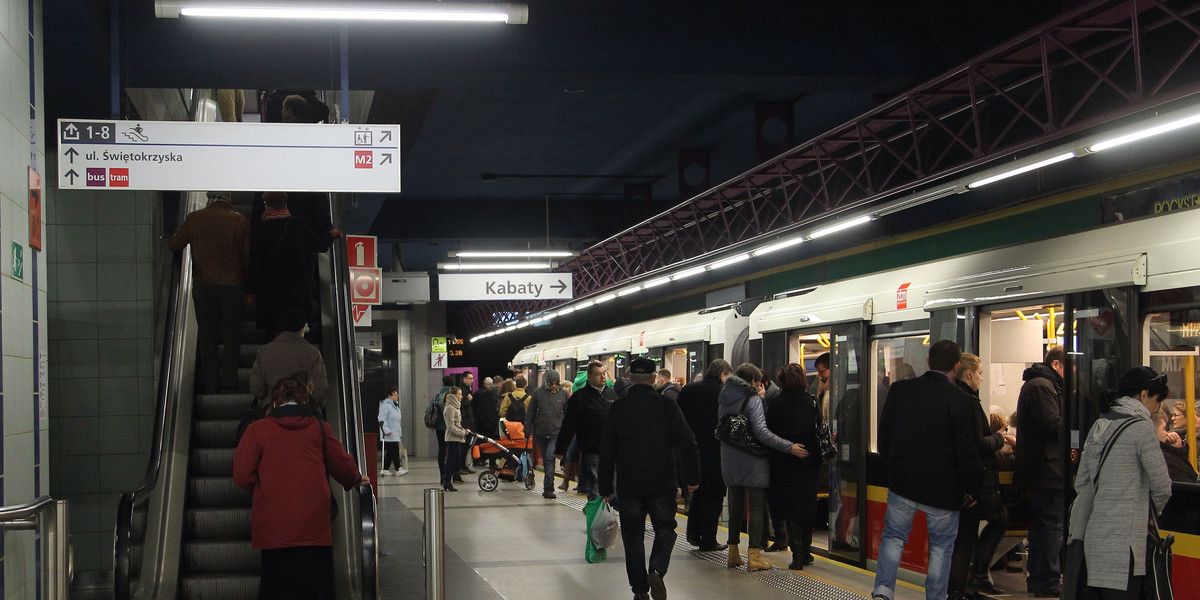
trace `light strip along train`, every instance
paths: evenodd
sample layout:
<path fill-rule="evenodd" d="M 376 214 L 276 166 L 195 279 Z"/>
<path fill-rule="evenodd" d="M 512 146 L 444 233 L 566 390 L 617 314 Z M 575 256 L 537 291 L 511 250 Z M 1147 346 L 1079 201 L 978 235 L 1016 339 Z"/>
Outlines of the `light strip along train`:
<path fill-rule="evenodd" d="M 980 395 L 986 412 L 1014 414 L 1024 367 L 1041 360 L 1048 344 L 1063 345 L 1068 358 L 1060 457 L 1068 474 L 1074 472 L 1081 441 L 1098 415 L 1094 400 L 1131 366 L 1144 364 L 1169 375 L 1170 395 L 1187 414 L 1186 442 L 1196 465 L 1196 361 L 1200 340 L 1200 211 L 1193 210 L 1118 224 L 1052 239 L 933 261 L 782 294 L 757 305 L 746 319 L 735 309 L 677 316 L 529 346 L 514 357 L 512 366 L 534 373 L 556 368 L 566 377 L 589 359 L 611 360 L 610 374 L 620 373 L 630 353 L 661 357 L 674 375 L 691 377 L 717 356 L 736 364 L 746 358 L 772 373 L 787 362 L 800 362 L 813 374 L 813 359 L 827 351 L 832 359 L 825 410 L 841 451 L 829 471 L 828 526 L 828 536 L 813 543 L 830 557 L 872 569 L 877 554 L 887 498 L 876 447 L 878 417 L 890 382 L 924 373 L 929 340 L 951 339 L 982 358 L 986 379 Z M 1200 493 L 1197 485 L 1177 483 L 1164 516 L 1175 539 L 1174 585 L 1178 599 L 1200 599 Z M 919 574 L 926 569 L 927 541 L 923 519 L 918 517 L 901 565 Z M 1009 541 L 1016 543 L 1025 533 L 1019 520 L 1011 526 Z M 748 332 L 748 345 L 739 343 Z"/>

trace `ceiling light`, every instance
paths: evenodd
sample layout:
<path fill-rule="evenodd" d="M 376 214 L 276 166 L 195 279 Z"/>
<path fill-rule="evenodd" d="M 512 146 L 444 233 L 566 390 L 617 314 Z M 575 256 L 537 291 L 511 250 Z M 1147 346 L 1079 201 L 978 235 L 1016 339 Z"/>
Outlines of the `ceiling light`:
<path fill-rule="evenodd" d="M 827 227 L 815 231 L 808 235 L 809 239 L 816 239 L 834 233 L 860 225 L 868 222 L 872 219 L 870 215 L 865 215 L 849 219 Z"/>
<path fill-rule="evenodd" d="M 717 269 L 747 260 L 751 257 L 749 253 L 744 253 L 736 255 L 718 261 L 713 263 L 708 266 L 709 269 Z"/>
<path fill-rule="evenodd" d="M 566 307 L 558 311 L 558 316 L 561 316 L 575 312 L 576 308 L 574 307 Z"/>
<path fill-rule="evenodd" d="M 592 306 L 596 303 L 594 300 L 588 300 L 577 305 L 575 310 L 580 310 L 588 308 Z"/>
<path fill-rule="evenodd" d="M 515 327 L 519 329 L 519 328 L 523 328 L 528 326 L 531 324 L 528 322 L 519 322 Z"/>
<path fill-rule="evenodd" d="M 684 278 L 707 271 L 707 267 L 703 266 L 698 266 L 678 272 L 672 276 L 672 279 L 677 281 Z"/>
<path fill-rule="evenodd" d="M 466 258 L 562 258 L 575 256 L 574 252 L 562 250 L 532 250 L 518 251 L 453 251 L 449 252 L 449 257 Z"/>
<path fill-rule="evenodd" d="M 287 3 L 258 0 L 250 2 L 235 0 L 156 0 L 155 6 L 157 18 L 200 17 L 263 19 L 340 20 L 456 22 L 492 22 L 525 25 L 528 21 L 528 6 L 523 4 L 475 4 L 395 2 L 387 4 L 351 3 L 340 3 L 336 6 L 320 2 L 299 0 Z"/>
<path fill-rule="evenodd" d="M 1055 156 L 992 176 L 971 183 L 966 186 L 969 189 L 976 189 L 985 185 L 1047 166 L 1073 158 L 1076 156 L 1075 152 L 1068 152 Z"/>
<path fill-rule="evenodd" d="M 796 237 L 783 241 L 778 242 L 752 251 L 752 255 L 756 257 L 760 256 L 783 249 L 800 244 L 805 240 L 802 236 L 796 236 Z"/>
<path fill-rule="evenodd" d="M 900 200 L 889 203 L 873 214 L 877 218 L 898 212 L 966 190 L 961 190 L 956 186 L 952 185 L 947 187 L 918 194 L 913 195 Z"/>
<path fill-rule="evenodd" d="M 598 297 L 594 300 L 595 304 L 599 304 L 605 302 L 615 299 L 618 295 L 611 293 L 606 295 Z"/>
<path fill-rule="evenodd" d="M 516 263 L 439 263 L 437 269 L 455 271 L 453 270 L 477 270 L 505 271 L 518 270 L 547 270 L 552 266 L 544 263 L 526 263 L 518 262 Z"/>
<path fill-rule="evenodd" d="M 1107 140 L 1099 142 L 1088 147 L 1087 150 L 1091 152 L 1097 152 L 1157 135 L 1200 123 L 1200 114 L 1196 114 L 1159 125 Z"/>
<path fill-rule="evenodd" d="M 657 286 L 667 283 L 671 281 L 671 276 L 666 276 L 658 278 L 646 282 L 642 285 L 646 289 Z"/>
<path fill-rule="evenodd" d="M 617 293 L 617 296 L 622 297 L 630 295 L 639 291 L 642 289 L 642 285 L 636 285 L 636 286 L 623 290 Z"/>

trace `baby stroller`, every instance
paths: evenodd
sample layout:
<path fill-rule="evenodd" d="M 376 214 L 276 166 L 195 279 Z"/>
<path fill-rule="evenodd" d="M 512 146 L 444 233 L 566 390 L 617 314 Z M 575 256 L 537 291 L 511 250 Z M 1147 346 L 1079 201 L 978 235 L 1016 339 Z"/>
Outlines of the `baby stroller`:
<path fill-rule="evenodd" d="M 506 481 L 523 482 L 527 490 L 532 490 L 534 486 L 534 476 L 530 451 L 530 439 L 525 436 L 523 424 L 519 422 L 500 421 L 503 432 L 498 441 L 476 433 L 471 441 L 474 446 L 472 452 L 474 458 L 488 458 L 489 469 L 478 476 L 478 484 L 481 490 L 489 492 L 496 490 L 501 479 Z"/>

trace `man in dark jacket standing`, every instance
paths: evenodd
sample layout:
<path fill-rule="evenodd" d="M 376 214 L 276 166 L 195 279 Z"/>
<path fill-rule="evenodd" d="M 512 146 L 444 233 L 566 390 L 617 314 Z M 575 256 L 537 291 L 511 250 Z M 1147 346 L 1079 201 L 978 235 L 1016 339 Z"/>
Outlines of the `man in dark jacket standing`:
<path fill-rule="evenodd" d="M 615 401 L 607 412 L 599 447 L 599 494 L 607 498 L 614 493 L 614 473 L 619 474 L 620 519 L 623 545 L 625 549 L 627 577 L 636 600 L 646 600 L 648 591 L 655 600 L 665 600 L 667 596 L 664 580 L 675 538 L 675 488 L 677 462 L 690 491 L 694 491 L 700 482 L 699 452 L 695 440 L 675 402 L 657 393 L 653 387 L 656 365 L 651 359 L 637 358 L 630 363 L 631 386 L 627 395 Z M 644 524 L 648 514 L 655 532 L 647 573 L 644 543 Z"/>
<path fill-rule="evenodd" d="M 733 373 L 731 365 L 723 359 L 716 359 L 709 364 L 701 381 L 691 383 L 683 387 L 677 399 L 680 410 L 684 416 L 698 444 L 701 469 L 701 484 L 693 494 L 687 521 L 687 542 L 703 551 L 721 551 L 728 547 L 718 542 L 717 531 L 726 492 L 720 461 L 720 444 L 714 434 L 717 424 L 718 398 L 726 377 Z"/>
<path fill-rule="evenodd" d="M 954 377 L 961 355 L 959 347 L 951 340 L 941 340 L 931 346 L 928 359 L 929 371 L 918 378 L 896 382 L 891 386 L 880 418 L 878 438 L 879 451 L 887 472 L 888 499 L 872 600 L 893 600 L 898 566 L 916 512 L 925 512 L 929 539 L 929 560 L 925 587 L 927 600 L 942 600 L 946 598 L 954 542 L 957 534 L 960 507 L 973 503 L 972 494 L 977 493 L 982 477 L 982 468 L 976 449 L 976 434 L 972 428 L 972 399 L 954 385 Z"/>
<path fill-rule="evenodd" d="M 588 364 L 586 384 L 571 395 L 567 402 L 556 445 L 560 459 L 570 444 L 572 437 L 576 437 L 576 444 L 581 454 L 578 467 L 579 487 L 590 501 L 599 494 L 597 480 L 601 436 L 609 408 L 618 396 L 606 383 L 606 371 L 603 363 L 594 361 Z"/>
<path fill-rule="evenodd" d="M 1061 347 L 1050 347 L 1043 363 L 1036 363 L 1024 371 L 1017 406 L 1017 443 L 1014 449 L 1014 481 L 1020 491 L 1029 496 L 1030 521 L 1027 587 L 1037 597 L 1058 597 L 1060 593 L 1060 549 L 1062 544 L 1064 507 L 1064 472 L 1061 431 L 1063 426 L 1062 418 L 1064 353 Z"/>
<path fill-rule="evenodd" d="M 666 369 L 660 369 L 657 373 L 657 385 L 656 390 L 664 396 L 672 400 L 677 400 L 681 386 L 672 380 L 670 370 Z"/>
<path fill-rule="evenodd" d="M 470 428 L 475 425 L 476 421 L 473 402 L 474 398 L 473 391 L 474 374 L 470 372 L 462 372 L 459 376 L 458 386 L 462 391 L 460 410 L 462 422 L 465 428 Z M 476 472 L 470 467 L 471 462 L 468 458 L 471 452 L 471 447 L 466 444 L 462 444 L 463 457 L 462 468 L 458 470 L 459 475 L 471 474 Z"/>
<path fill-rule="evenodd" d="M 543 385 L 534 390 L 525 414 L 524 427 L 527 436 L 531 436 L 536 447 L 541 454 L 544 473 L 543 498 L 556 499 L 554 490 L 556 445 L 563 418 L 564 408 L 568 398 L 566 390 L 559 387 L 560 383 L 560 373 L 554 369 L 545 372 Z"/>

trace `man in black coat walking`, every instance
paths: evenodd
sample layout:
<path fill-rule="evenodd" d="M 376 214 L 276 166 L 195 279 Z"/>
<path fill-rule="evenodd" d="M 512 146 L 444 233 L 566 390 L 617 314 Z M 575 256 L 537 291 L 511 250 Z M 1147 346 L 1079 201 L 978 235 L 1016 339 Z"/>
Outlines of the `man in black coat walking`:
<path fill-rule="evenodd" d="M 721 472 L 720 455 L 720 444 L 714 434 L 717 424 L 718 397 L 726 377 L 732 373 L 732 366 L 724 359 L 716 359 L 709 364 L 701 381 L 691 383 L 683 387 L 676 400 L 697 442 L 700 454 L 701 474 L 701 484 L 692 496 L 687 523 L 687 542 L 703 551 L 721 551 L 728 547 L 718 542 L 717 531 L 726 493 L 726 486 Z"/>
<path fill-rule="evenodd" d="M 887 473 L 888 499 L 872 600 L 893 600 L 899 563 L 916 512 L 925 512 L 929 542 L 929 561 L 925 587 L 927 600 L 946 599 L 953 545 L 957 534 L 960 508 L 972 504 L 982 480 L 982 468 L 976 447 L 977 434 L 972 428 L 974 399 L 955 386 L 954 377 L 962 352 L 952 340 L 942 340 L 930 346 L 927 372 L 918 378 L 895 382 L 890 389 L 881 415 L 878 436 L 878 448 Z"/>
<path fill-rule="evenodd" d="M 566 404 L 561 427 L 555 446 L 557 455 L 562 459 L 574 436 L 580 452 L 578 467 L 579 489 L 584 492 L 589 500 L 598 496 L 597 477 L 601 436 L 609 408 L 618 396 L 606 383 L 606 371 L 603 363 L 594 360 L 587 366 L 587 382 L 571 394 Z"/>
<path fill-rule="evenodd" d="M 656 366 L 651 359 L 637 358 L 630 362 L 631 386 L 626 396 L 615 401 L 607 413 L 600 443 L 599 493 L 607 499 L 614 493 L 614 474 L 618 475 L 619 510 L 623 545 L 625 550 L 627 575 L 635 600 L 645 600 L 649 596 L 656 600 L 666 600 L 667 594 L 663 579 L 669 566 L 670 556 L 676 537 L 675 529 L 676 465 L 682 470 L 688 489 L 694 491 L 700 482 L 700 460 L 696 442 L 675 402 L 657 393 L 653 388 Z M 647 572 L 644 543 L 644 524 L 648 514 L 654 531 L 654 538 Z"/>

